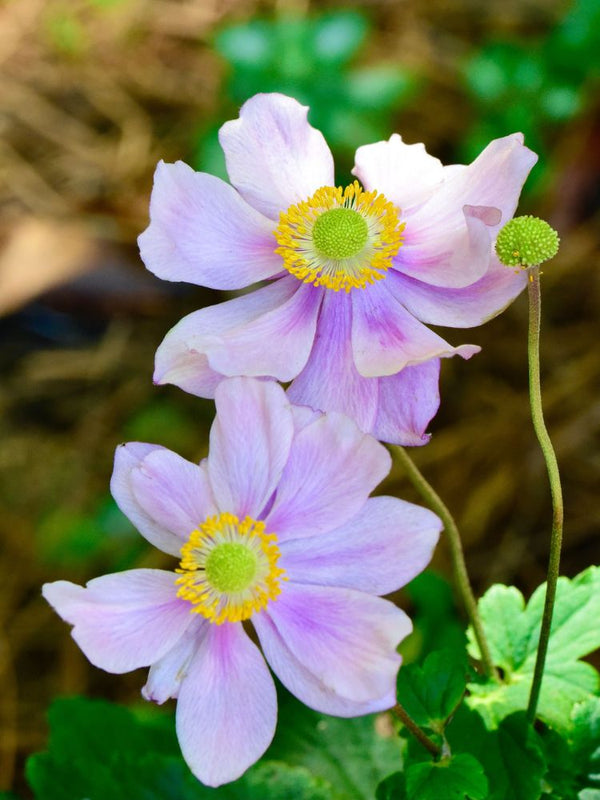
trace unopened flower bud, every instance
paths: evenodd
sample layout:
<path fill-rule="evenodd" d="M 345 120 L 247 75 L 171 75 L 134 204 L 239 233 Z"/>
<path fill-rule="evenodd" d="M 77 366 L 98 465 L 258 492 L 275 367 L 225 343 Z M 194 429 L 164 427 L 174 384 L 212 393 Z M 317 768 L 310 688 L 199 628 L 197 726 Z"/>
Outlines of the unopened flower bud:
<path fill-rule="evenodd" d="M 560 241 L 557 233 L 546 221 L 533 216 L 527 215 L 514 218 L 507 223 L 499 232 L 495 246 L 498 257 L 502 263 L 508 266 L 516 266 L 527 267 L 536 266 L 556 255 Z"/>

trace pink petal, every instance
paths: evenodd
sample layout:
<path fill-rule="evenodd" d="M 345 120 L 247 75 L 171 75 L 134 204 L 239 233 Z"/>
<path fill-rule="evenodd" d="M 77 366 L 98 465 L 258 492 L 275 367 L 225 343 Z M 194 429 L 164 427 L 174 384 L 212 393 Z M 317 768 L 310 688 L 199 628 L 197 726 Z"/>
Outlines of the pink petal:
<path fill-rule="evenodd" d="M 322 713 L 347 718 L 373 713 L 391 708 L 396 702 L 395 686 L 391 687 L 382 697 L 363 702 L 359 702 L 343 697 L 336 692 L 335 688 L 324 682 L 307 668 L 294 656 L 282 637 L 272 619 L 264 612 L 253 616 L 253 622 L 269 665 L 286 688 L 306 705 Z"/>
<path fill-rule="evenodd" d="M 307 363 L 303 370 L 287 390 L 292 403 L 304 405 L 325 411 L 338 411 L 354 419 L 362 430 L 370 431 L 376 415 L 378 390 L 377 381 L 361 377 L 355 368 L 351 346 L 351 297 L 344 292 L 335 293 L 327 290 L 324 296 L 314 344 Z"/>
<path fill-rule="evenodd" d="M 130 476 L 130 485 L 134 496 L 143 514 L 155 522 L 164 529 L 172 532 L 171 550 L 166 551 L 179 556 L 181 545 L 188 540 L 190 533 L 209 517 L 216 513 L 216 507 L 205 467 L 193 463 L 168 450 L 150 452 L 137 466 L 132 468 Z"/>
<path fill-rule="evenodd" d="M 118 506 L 143 536 L 154 545 L 165 552 L 175 555 L 179 553 L 181 542 L 173 532 L 159 523 L 143 510 L 135 496 L 131 484 L 131 473 L 149 453 L 167 451 L 162 446 L 136 442 L 119 445 L 115 452 L 114 465 L 110 485 L 112 494 Z"/>
<path fill-rule="evenodd" d="M 352 344 L 356 367 L 360 374 L 366 377 L 375 377 L 395 374 L 407 366 L 440 357 L 446 357 L 458 354 L 467 359 L 481 348 L 470 345 L 465 345 L 455 348 L 416 320 L 388 291 L 387 286 L 376 283 L 363 290 L 353 294 L 353 311 Z"/>
<path fill-rule="evenodd" d="M 329 412 L 299 432 L 293 442 L 288 460 L 280 480 L 274 504 L 266 519 L 267 528 L 282 541 L 299 536 L 304 537 L 332 530 L 351 518 L 361 509 L 370 493 L 390 471 L 391 461 L 388 451 L 372 437 L 360 431 L 353 420 L 336 412 Z"/>
<path fill-rule="evenodd" d="M 440 367 L 440 359 L 434 359 L 420 364 L 404 368 L 399 374 L 379 379 L 379 402 L 377 414 L 371 433 L 381 441 L 404 446 L 420 446 L 428 443 L 430 435 L 425 433 L 426 428 L 438 409 L 440 400 L 438 387 Z"/>
<path fill-rule="evenodd" d="M 154 383 L 172 383 L 193 394 L 204 397 L 213 397 L 217 386 L 223 376 L 216 364 L 233 374 L 268 375 L 281 380 L 288 380 L 300 371 L 307 359 L 314 336 L 320 295 L 290 276 L 275 281 L 271 284 L 241 297 L 194 312 L 183 319 L 167 334 L 156 354 Z M 265 341 L 277 336 L 279 347 L 265 347 Z"/>
<path fill-rule="evenodd" d="M 260 381 L 249 378 L 232 378 L 220 383 L 216 393 L 217 414 L 210 433 L 210 451 L 208 459 L 208 472 L 219 510 L 232 512 L 242 518 L 247 515 L 257 518 L 276 488 L 289 455 L 294 429 L 294 424 L 289 401 L 281 387 L 273 381 Z"/>
<path fill-rule="evenodd" d="M 147 700 L 160 704 L 171 698 L 177 698 L 181 684 L 188 674 L 190 663 L 195 654 L 201 640 L 208 630 L 209 623 L 195 613 L 193 621 L 178 642 L 159 660 L 151 666 L 146 684 L 142 689 L 142 695 Z"/>
<path fill-rule="evenodd" d="M 393 690 L 401 659 L 396 650 L 398 644 L 412 629 L 411 622 L 403 612 L 388 601 L 364 593 L 342 588 L 295 584 L 290 581 L 276 601 L 270 603 L 266 610 L 255 616 L 258 635 L 267 654 L 267 645 L 262 638 L 264 629 L 258 620 L 264 615 L 270 618 L 288 649 L 306 670 L 331 691 L 345 699 L 361 703 L 368 703 L 389 695 Z"/>
<path fill-rule="evenodd" d="M 392 296 L 402 303 L 413 316 L 426 323 L 454 327 L 471 327 L 479 325 L 494 317 L 506 308 L 525 287 L 527 280 L 526 270 L 516 271 L 501 264 L 496 257 L 492 257 L 489 268 L 483 277 L 470 286 L 458 289 L 436 287 L 391 271 L 386 278 L 386 287 Z"/>
<path fill-rule="evenodd" d="M 324 586 L 339 586 L 379 595 L 387 594 L 402 587 L 423 570 L 430 560 L 442 527 L 440 519 L 428 509 L 390 497 L 369 498 L 357 514 L 337 529 L 328 533 L 282 543 L 280 565 L 285 569 L 290 581 Z"/>
<path fill-rule="evenodd" d="M 367 190 L 378 190 L 403 211 L 421 203 L 430 197 L 434 190 L 444 180 L 444 170 L 440 161 L 427 153 L 422 143 L 407 145 L 398 134 L 393 134 L 388 141 L 383 141 L 360 147 L 356 150 L 355 165 L 352 173 L 358 177 Z"/>
<path fill-rule="evenodd" d="M 394 268 L 403 273 L 432 285 L 459 288 L 472 284 L 483 276 L 488 268 L 491 251 L 491 226 L 499 219 L 500 213 L 497 209 L 482 208 L 466 205 L 446 208 L 434 203 L 436 198 L 443 190 L 439 189 L 430 201 L 426 202 L 408 218 L 404 234 L 405 241 L 394 260 Z"/>
<path fill-rule="evenodd" d="M 162 658 L 179 640 L 193 620 L 188 603 L 176 597 L 175 573 L 154 569 L 138 569 L 107 575 L 89 581 L 86 588 L 64 581 L 44 584 L 42 591 L 44 597 L 63 619 L 74 626 L 72 636 L 92 664 L 109 672 L 122 673 L 152 664 Z"/>
<path fill-rule="evenodd" d="M 230 180 L 247 202 L 271 219 L 278 220 L 279 214 L 293 204 L 308 198 L 320 187 L 334 184 L 333 159 L 322 134 L 310 126 L 307 120 L 308 108 L 289 97 L 275 93 L 255 95 L 241 107 L 239 119 L 227 122 L 221 128 L 219 138 L 224 151 Z"/>
<path fill-rule="evenodd" d="M 196 172 L 182 161 L 168 165 L 161 161 L 156 170 L 150 205 L 150 225 L 138 239 L 141 255 L 147 268 L 159 277 L 170 281 L 184 281 L 217 289 L 238 289 L 272 276 L 281 269 L 281 258 L 274 253 L 276 242 L 273 233 L 273 223 L 247 204 L 232 187 L 214 176 Z"/>
<path fill-rule="evenodd" d="M 217 786 L 235 780 L 264 753 L 271 741 L 275 730 L 277 714 L 277 702 L 274 684 L 261 654 L 245 633 L 241 625 L 227 623 L 220 626 L 210 625 L 179 689 L 176 720 L 177 734 L 184 758 L 195 776 L 207 786 Z"/>

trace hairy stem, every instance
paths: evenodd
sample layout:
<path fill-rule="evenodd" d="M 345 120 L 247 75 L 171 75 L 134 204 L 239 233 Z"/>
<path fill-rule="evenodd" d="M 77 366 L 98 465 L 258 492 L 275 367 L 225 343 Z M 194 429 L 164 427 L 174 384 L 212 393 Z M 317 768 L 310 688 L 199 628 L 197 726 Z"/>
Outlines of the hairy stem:
<path fill-rule="evenodd" d="M 450 552 L 455 574 L 456 582 L 475 635 L 481 656 L 482 665 L 487 676 L 493 680 L 500 681 L 492 659 L 489 647 L 468 575 L 459 531 L 452 515 L 439 496 L 424 477 L 403 447 L 395 447 L 394 451 L 412 483 L 431 509 L 441 518 L 449 542 Z"/>
<path fill-rule="evenodd" d="M 550 486 L 553 510 L 552 527 L 545 601 L 533 679 L 530 694 L 527 715 L 531 723 L 535 719 L 548 647 L 559 572 L 563 524 L 563 504 L 561 484 L 557 460 L 544 420 L 541 395 L 539 343 L 541 319 L 541 296 L 539 274 L 539 267 L 531 267 L 528 285 L 529 308 L 528 349 L 530 402 L 533 426 L 545 460 Z"/>
<path fill-rule="evenodd" d="M 442 751 L 440 747 L 431 739 L 423 731 L 408 714 L 402 705 L 398 702 L 392 710 L 414 737 L 435 757 L 439 757 Z"/>

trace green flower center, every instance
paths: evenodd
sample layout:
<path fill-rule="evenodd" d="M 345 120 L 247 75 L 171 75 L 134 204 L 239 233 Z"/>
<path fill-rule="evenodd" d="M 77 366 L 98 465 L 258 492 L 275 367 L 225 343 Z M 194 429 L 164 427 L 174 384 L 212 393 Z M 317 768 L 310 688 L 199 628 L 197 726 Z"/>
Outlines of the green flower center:
<path fill-rule="evenodd" d="M 239 592 L 248 588 L 256 576 L 258 564 L 257 554 L 243 543 L 237 542 L 225 542 L 216 546 L 209 554 L 205 564 L 206 579 L 214 588 L 221 592 Z"/>
<path fill-rule="evenodd" d="M 536 266 L 556 255 L 559 245 L 559 238 L 557 232 L 544 220 L 528 215 L 513 218 L 499 232 L 496 243 L 496 250 L 499 260 L 507 266 L 518 266 L 527 267 Z"/>
<path fill-rule="evenodd" d="M 367 224 L 363 215 L 351 208 L 338 207 L 325 211 L 316 219 L 312 232 L 312 239 L 317 250 L 323 255 L 329 258 L 339 260 L 357 255 L 366 245 L 369 233 Z"/>

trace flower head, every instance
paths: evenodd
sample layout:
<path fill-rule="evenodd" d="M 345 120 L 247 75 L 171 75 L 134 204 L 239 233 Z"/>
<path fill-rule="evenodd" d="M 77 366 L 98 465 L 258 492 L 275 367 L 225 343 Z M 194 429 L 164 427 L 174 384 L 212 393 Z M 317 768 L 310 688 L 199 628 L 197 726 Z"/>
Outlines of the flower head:
<path fill-rule="evenodd" d="M 243 375 L 291 381 L 290 399 L 320 410 L 336 410 L 351 415 L 362 429 L 387 442 L 414 445 L 429 441 L 425 431 L 438 406 L 439 358 L 458 354 L 467 359 L 480 349 L 472 345 L 453 346 L 425 326 L 476 327 L 505 308 L 525 286 L 526 276 L 503 269 L 492 248 L 496 233 L 513 216 L 523 182 L 536 160 L 519 133 L 492 142 L 470 166 L 444 166 L 420 145 L 406 145 L 398 135 L 358 149 L 353 173 L 357 178 L 345 187 L 335 186 L 332 156 L 321 134 L 307 123 L 307 109 L 283 94 L 253 96 L 241 109 L 239 119 L 225 123 L 220 133 L 231 185 L 182 164 L 158 164 L 150 208 L 151 224 L 138 240 L 145 265 L 159 277 L 223 289 L 239 289 L 260 281 L 271 281 L 255 291 L 189 315 L 170 331 L 156 354 L 155 382 L 173 383 L 197 395 L 211 397 L 223 377 Z"/>
<path fill-rule="evenodd" d="M 495 246 L 498 257 L 502 263 L 508 266 L 519 266 L 526 267 L 537 266 L 555 256 L 558 251 L 559 239 L 557 232 L 544 220 L 528 215 L 513 218 L 499 231 Z"/>
<path fill-rule="evenodd" d="M 441 521 L 430 511 L 392 497 L 367 497 L 391 468 L 387 450 L 340 413 L 322 414 L 291 405 L 283 390 L 274 382 L 234 377 L 221 383 L 216 391 L 217 416 L 211 430 L 209 457 L 198 466 L 157 445 L 131 443 L 117 448 L 111 488 L 118 505 L 149 541 L 175 558 L 173 570 L 138 569 L 96 578 L 83 587 L 63 580 L 44 585 L 43 595 L 73 628 L 72 635 L 92 664 L 116 674 L 150 665 L 144 696 L 158 703 L 177 697 L 177 731 L 182 751 L 195 776 L 212 787 L 235 779 L 262 755 L 274 735 L 277 714 L 275 687 L 264 659 L 285 686 L 306 704 L 326 714 L 356 716 L 392 707 L 395 702 L 395 677 L 401 661 L 395 647 L 411 631 L 410 621 L 402 611 L 379 596 L 403 586 L 427 565 L 441 529 Z M 242 623 L 253 626 L 263 653 L 247 635 Z"/>

